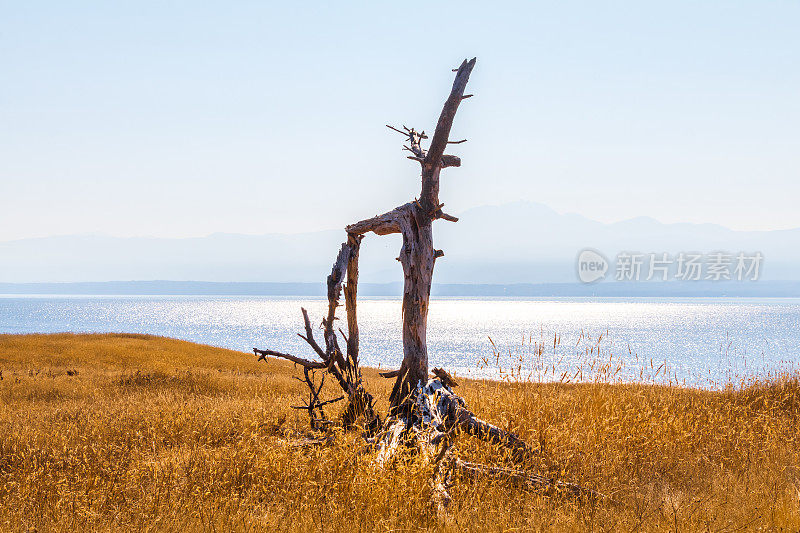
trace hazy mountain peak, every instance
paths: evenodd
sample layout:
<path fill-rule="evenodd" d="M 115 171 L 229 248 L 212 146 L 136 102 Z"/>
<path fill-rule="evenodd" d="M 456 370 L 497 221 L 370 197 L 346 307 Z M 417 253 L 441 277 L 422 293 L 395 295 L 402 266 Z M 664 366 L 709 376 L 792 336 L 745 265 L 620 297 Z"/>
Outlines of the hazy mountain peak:
<path fill-rule="evenodd" d="M 438 283 L 526 283 L 575 282 L 574 263 L 577 253 L 584 248 L 598 249 L 612 259 L 620 250 L 676 254 L 682 251 L 761 251 L 765 258 L 764 277 L 776 279 L 800 279 L 800 229 L 762 232 L 739 232 L 713 224 L 663 223 L 646 216 L 605 224 L 574 213 L 561 214 L 542 203 L 519 201 L 507 204 L 480 206 L 463 211 L 457 224 L 437 222 L 435 238 L 437 246 L 445 251 L 445 257 L 436 263 Z M 0 242 L 0 282 L 38 282 L 164 279 L 175 280 L 289 282 L 319 282 L 326 277 L 345 232 L 333 229 L 305 233 L 252 235 L 228 233 L 182 239 L 149 237 L 118 238 L 100 234 L 63 236 Z M 361 254 L 362 279 L 366 282 L 402 282 L 402 272 L 395 260 L 401 240 L 398 236 L 365 239 Z"/>

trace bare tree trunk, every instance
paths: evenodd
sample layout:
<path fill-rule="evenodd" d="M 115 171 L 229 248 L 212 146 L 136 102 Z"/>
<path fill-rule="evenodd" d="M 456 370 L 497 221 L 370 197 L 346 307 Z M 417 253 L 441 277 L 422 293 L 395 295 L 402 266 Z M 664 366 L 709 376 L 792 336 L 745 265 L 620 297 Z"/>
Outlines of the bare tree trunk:
<path fill-rule="evenodd" d="M 426 386 L 428 372 L 427 333 L 427 319 L 434 263 L 443 253 L 434 249 L 432 231 L 432 222 L 440 217 L 453 222 L 458 220 L 442 212 L 443 204 L 439 203 L 439 180 L 441 168 L 451 166 L 460 166 L 460 158 L 443 154 L 449 142 L 449 134 L 460 102 L 465 98 L 464 91 L 475 62 L 464 60 L 458 69 L 452 89 L 444 105 L 428 150 L 422 148 L 421 141 L 428 138 L 425 133 L 406 128 L 402 131 L 389 126 L 394 130 L 407 136 L 409 145 L 404 147 L 414 155 L 408 157 L 421 163 L 421 197 L 384 215 L 348 226 L 347 231 L 352 234 L 362 234 L 368 231 L 383 234 L 401 232 L 403 237 L 403 246 L 398 259 L 402 265 L 404 273 L 403 316 L 403 336 L 404 358 L 390 397 L 392 414 L 399 412 L 398 408 L 411 405 L 410 400 L 417 389 Z"/>
<path fill-rule="evenodd" d="M 417 386 L 426 384 L 428 375 L 427 330 L 427 318 L 433 271 L 435 260 L 433 245 L 431 220 L 421 212 L 420 208 L 414 205 L 409 214 L 408 227 L 403 230 L 403 245 L 399 258 L 404 274 L 404 284 L 402 308 L 403 320 L 403 361 L 390 397 L 391 415 L 412 395 Z"/>

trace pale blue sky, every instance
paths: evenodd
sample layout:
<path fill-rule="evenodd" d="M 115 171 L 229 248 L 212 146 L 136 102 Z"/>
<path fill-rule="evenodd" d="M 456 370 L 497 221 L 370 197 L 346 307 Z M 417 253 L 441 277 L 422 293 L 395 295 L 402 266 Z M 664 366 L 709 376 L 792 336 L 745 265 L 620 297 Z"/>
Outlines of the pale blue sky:
<path fill-rule="evenodd" d="M 452 135 L 470 141 L 451 150 L 463 158 L 463 168 L 444 171 L 441 198 L 452 213 L 478 205 L 530 200 L 607 222 L 646 214 L 664 222 L 714 222 L 742 230 L 800 227 L 800 1 L 704 2 L 367 3 L 169 2 L 0 2 L 0 240 L 57 234 L 98 233 L 117 235 L 197 236 L 215 232 L 267 233 L 331 228 L 390 209 L 418 194 L 418 166 L 403 157 L 400 137 L 383 127 L 386 122 L 431 130 L 452 80 L 452 69 L 465 57 L 479 57 L 468 91 L 476 94 L 460 109 Z"/>

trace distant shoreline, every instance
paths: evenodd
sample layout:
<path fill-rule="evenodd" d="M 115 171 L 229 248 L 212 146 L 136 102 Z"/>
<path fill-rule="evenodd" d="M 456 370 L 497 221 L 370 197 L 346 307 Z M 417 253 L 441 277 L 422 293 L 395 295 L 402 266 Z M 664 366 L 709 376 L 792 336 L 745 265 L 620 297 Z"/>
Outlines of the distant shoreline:
<path fill-rule="evenodd" d="M 800 281 L 714 282 L 606 282 L 595 284 L 567 283 L 471 284 L 433 284 L 432 297 L 780 297 L 793 298 L 800 297 Z M 64 283 L 0 283 L 0 295 L 94 295 L 235 296 L 277 296 L 322 297 L 326 295 L 326 286 L 322 283 L 223 282 L 153 280 L 147 281 L 70 282 Z M 359 294 L 368 297 L 398 297 L 402 295 L 402 283 L 360 283 Z"/>

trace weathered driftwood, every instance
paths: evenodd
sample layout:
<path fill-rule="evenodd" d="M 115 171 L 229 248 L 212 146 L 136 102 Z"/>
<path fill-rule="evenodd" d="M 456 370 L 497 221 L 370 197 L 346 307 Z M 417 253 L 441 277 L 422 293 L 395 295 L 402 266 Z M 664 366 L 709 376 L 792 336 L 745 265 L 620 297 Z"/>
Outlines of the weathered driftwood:
<path fill-rule="evenodd" d="M 267 355 L 285 359 L 303 367 L 304 372 L 323 369 L 335 379 L 346 396 L 348 400 L 343 416 L 344 425 L 350 426 L 363 416 L 363 425 L 370 432 L 375 432 L 382 422 L 374 409 L 373 397 L 364 389 L 358 359 L 358 329 L 355 315 L 357 278 L 358 274 L 357 262 L 360 237 L 354 236 L 343 243 L 328 279 L 328 312 L 322 320 L 324 348 L 317 343 L 307 311 L 301 308 L 305 329 L 305 335 L 299 334 L 311 347 L 321 360 L 314 361 L 288 354 L 269 350 L 253 349 L 261 360 Z M 334 326 L 342 288 L 346 276 L 352 289 L 345 290 L 349 334 L 346 338 L 347 352 L 341 350 Z M 309 403 L 302 408 L 307 409 L 314 425 L 317 413 L 324 417 L 321 407 L 331 401 L 322 402 L 318 397 L 320 389 L 315 389 L 313 383 L 307 381 L 312 394 Z"/>
<path fill-rule="evenodd" d="M 467 140 L 449 141 L 449 135 L 461 100 L 471 97 L 463 93 L 476 62 L 464 60 L 456 72 L 454 83 L 446 100 L 427 150 L 421 144 L 429 136 L 412 128 L 386 126 L 406 137 L 404 148 L 412 154 L 407 157 L 421 164 L 421 191 L 419 197 L 386 213 L 346 226 L 347 240 L 341 247 L 327 281 L 328 312 L 322 321 L 324 347 L 316 342 L 308 313 L 302 309 L 306 335 L 300 335 L 311 347 L 320 360 L 315 361 L 276 351 L 253 349 L 260 359 L 269 356 L 283 358 L 303 367 L 310 393 L 308 404 L 299 407 L 308 411 L 314 427 L 328 423 L 322 407 L 333 400 L 322 401 L 320 397 L 321 385 L 317 387 L 309 373 L 316 370 L 332 375 L 348 400 L 342 416 L 345 426 L 360 425 L 364 430 L 364 437 L 376 452 L 375 459 L 379 464 L 388 464 L 403 450 L 409 450 L 434 464 L 434 475 L 431 480 L 432 500 L 438 510 L 443 510 L 449 501 L 448 488 L 455 470 L 467 475 L 485 475 L 523 481 L 528 486 L 537 488 L 550 487 L 569 494 L 572 486 L 535 474 L 468 463 L 456 459 L 452 443 L 458 434 L 467 434 L 510 451 L 516 460 L 523 461 L 538 452 L 517 436 L 478 418 L 451 389 L 458 384 L 444 369 L 434 369 L 435 379 L 428 378 L 427 319 L 433 272 L 436 260 L 445 254 L 433 246 L 432 223 L 439 219 L 456 222 L 457 218 L 443 212 L 439 197 L 440 172 L 443 168 L 460 166 L 461 158 L 443 153 L 448 144 L 460 144 Z M 370 232 L 380 235 L 400 233 L 404 241 L 398 258 L 404 273 L 402 312 L 403 361 L 399 369 L 380 373 L 384 378 L 395 378 L 388 416 L 383 421 L 375 411 L 373 397 L 365 390 L 359 365 L 359 332 L 357 318 L 358 259 L 361 241 Z M 334 324 L 342 290 L 344 292 L 348 335 L 339 330 L 346 344 L 345 352 L 340 347 Z"/>

